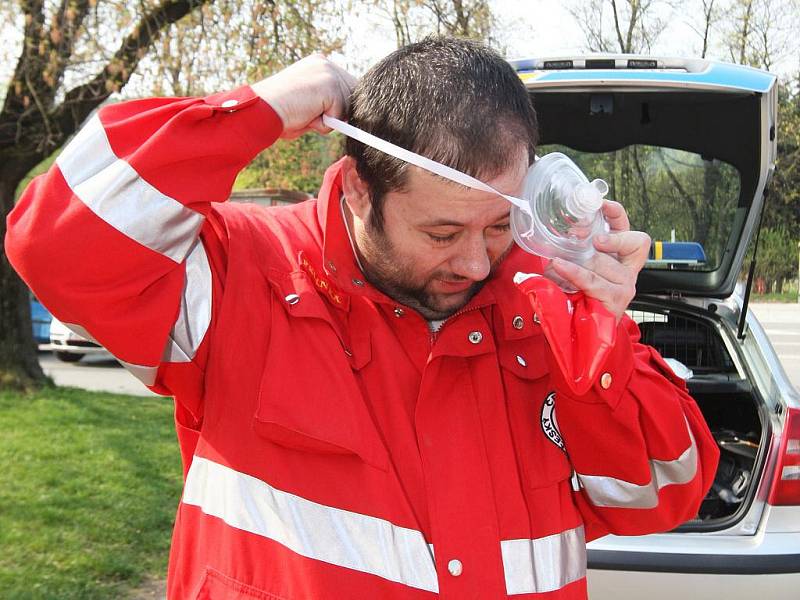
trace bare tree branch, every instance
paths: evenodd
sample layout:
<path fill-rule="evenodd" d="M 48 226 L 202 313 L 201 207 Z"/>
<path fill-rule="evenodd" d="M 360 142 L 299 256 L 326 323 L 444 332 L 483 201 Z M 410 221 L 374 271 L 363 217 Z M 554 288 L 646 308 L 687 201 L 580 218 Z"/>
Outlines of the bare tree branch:
<path fill-rule="evenodd" d="M 702 38 L 703 42 L 701 54 L 701 58 L 705 58 L 708 52 L 709 36 L 712 22 L 715 18 L 714 5 L 716 0 L 703 0 L 703 5 L 704 27 Z"/>
<path fill-rule="evenodd" d="M 594 52 L 610 52 L 615 50 L 622 53 L 633 53 L 649 50 L 663 29 L 663 23 L 653 16 L 653 0 L 624 0 L 624 3 L 618 0 L 591 0 L 582 3 L 576 0 L 567 9 L 584 32 L 588 50 Z M 607 28 L 603 18 L 606 5 L 611 10 L 612 16 L 611 35 L 606 37 Z M 648 16 L 654 20 L 648 22 Z"/>
<path fill-rule="evenodd" d="M 621 52 L 625 52 L 625 42 L 623 41 L 623 37 L 620 25 L 619 15 L 616 0 L 610 0 L 614 22 L 614 25 L 617 37 L 619 48 Z"/>
<path fill-rule="evenodd" d="M 63 103 L 54 112 L 64 128 L 68 128 L 83 121 L 90 112 L 127 82 L 147 49 L 166 26 L 176 22 L 192 10 L 213 0 L 168 0 L 144 15 L 131 32 L 123 41 L 111 61 L 90 81 L 67 92 Z"/>
<path fill-rule="evenodd" d="M 591 52 L 607 52 L 611 51 L 611 44 L 607 43 L 603 35 L 603 22 L 604 6 L 605 0 L 590 0 L 586 3 L 577 1 L 572 4 L 567 6 L 567 9 L 584 33 L 586 40 L 586 49 Z"/>

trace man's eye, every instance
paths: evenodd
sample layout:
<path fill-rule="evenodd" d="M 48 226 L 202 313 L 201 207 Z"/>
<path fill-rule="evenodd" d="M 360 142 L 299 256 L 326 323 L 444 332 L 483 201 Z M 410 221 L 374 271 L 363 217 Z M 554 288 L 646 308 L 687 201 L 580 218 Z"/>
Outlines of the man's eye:
<path fill-rule="evenodd" d="M 433 242 L 438 243 L 446 243 L 453 240 L 455 237 L 455 233 L 444 236 L 440 236 L 434 235 L 429 233 L 428 235 Z"/>
<path fill-rule="evenodd" d="M 510 229 L 510 221 L 509 223 L 498 225 L 492 226 L 495 230 L 503 232 L 511 230 Z"/>

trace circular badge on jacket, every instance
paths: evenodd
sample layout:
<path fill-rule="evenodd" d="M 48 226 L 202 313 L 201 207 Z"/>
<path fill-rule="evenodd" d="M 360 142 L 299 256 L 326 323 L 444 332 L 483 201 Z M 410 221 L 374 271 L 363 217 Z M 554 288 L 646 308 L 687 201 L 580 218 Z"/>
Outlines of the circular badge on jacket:
<path fill-rule="evenodd" d="M 551 392 L 546 398 L 543 403 L 540 422 L 543 431 L 546 437 L 563 451 L 566 452 L 562 436 L 558 428 L 555 411 L 555 392 Z"/>

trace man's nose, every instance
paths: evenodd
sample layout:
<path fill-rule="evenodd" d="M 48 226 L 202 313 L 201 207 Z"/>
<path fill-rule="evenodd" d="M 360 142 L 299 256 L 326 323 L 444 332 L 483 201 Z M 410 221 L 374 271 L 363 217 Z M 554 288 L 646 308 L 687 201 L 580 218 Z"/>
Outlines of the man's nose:
<path fill-rule="evenodd" d="M 451 268 L 454 274 L 475 281 L 480 281 L 484 279 L 489 275 L 491 263 L 487 250 L 486 242 L 481 235 L 465 241 L 464 245 L 460 248 L 458 254 L 451 260 Z"/>

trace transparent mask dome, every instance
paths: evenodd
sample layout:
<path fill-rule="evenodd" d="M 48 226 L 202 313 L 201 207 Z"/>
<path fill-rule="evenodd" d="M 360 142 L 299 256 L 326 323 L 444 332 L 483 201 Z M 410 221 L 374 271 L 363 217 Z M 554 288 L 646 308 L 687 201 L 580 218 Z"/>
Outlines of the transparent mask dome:
<path fill-rule="evenodd" d="M 558 257 L 579 264 L 585 263 L 595 252 L 592 242 L 593 236 L 609 231 L 601 210 L 604 197 L 608 192 L 608 186 L 604 180 L 596 179 L 590 182 L 574 162 L 562 153 L 554 152 L 537 159 L 526 176 L 522 198 L 528 202 L 530 215 L 515 206 L 511 212 L 511 223 L 514 239 L 524 250 L 550 259 Z"/>

